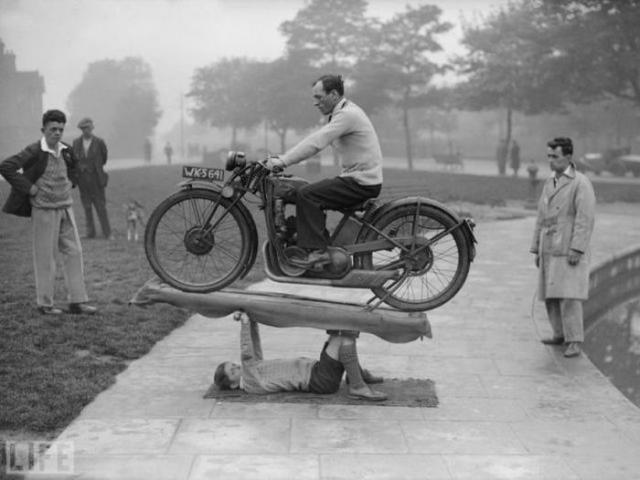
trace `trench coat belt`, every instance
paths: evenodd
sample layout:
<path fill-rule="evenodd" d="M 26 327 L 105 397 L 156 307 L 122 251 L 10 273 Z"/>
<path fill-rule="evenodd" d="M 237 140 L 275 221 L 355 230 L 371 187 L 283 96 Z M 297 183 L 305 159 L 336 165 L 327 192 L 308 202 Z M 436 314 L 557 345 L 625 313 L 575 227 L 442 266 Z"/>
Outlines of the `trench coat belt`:
<path fill-rule="evenodd" d="M 558 223 L 557 218 L 558 217 L 555 217 L 551 218 L 547 218 L 543 219 L 541 223 L 541 227 L 546 228 L 556 225 Z"/>

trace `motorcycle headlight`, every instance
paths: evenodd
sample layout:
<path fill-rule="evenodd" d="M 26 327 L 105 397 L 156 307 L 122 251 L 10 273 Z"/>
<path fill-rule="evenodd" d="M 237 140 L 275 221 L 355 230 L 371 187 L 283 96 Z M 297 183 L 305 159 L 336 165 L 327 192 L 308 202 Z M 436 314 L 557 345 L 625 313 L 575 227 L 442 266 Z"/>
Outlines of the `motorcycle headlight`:
<path fill-rule="evenodd" d="M 222 189 L 221 194 L 222 196 L 227 199 L 232 198 L 235 192 L 234 188 L 230 185 L 227 185 Z"/>
<path fill-rule="evenodd" d="M 246 156 L 244 152 L 234 151 L 233 150 L 228 152 L 225 168 L 227 171 L 231 171 L 238 167 L 243 168 L 246 166 Z"/>

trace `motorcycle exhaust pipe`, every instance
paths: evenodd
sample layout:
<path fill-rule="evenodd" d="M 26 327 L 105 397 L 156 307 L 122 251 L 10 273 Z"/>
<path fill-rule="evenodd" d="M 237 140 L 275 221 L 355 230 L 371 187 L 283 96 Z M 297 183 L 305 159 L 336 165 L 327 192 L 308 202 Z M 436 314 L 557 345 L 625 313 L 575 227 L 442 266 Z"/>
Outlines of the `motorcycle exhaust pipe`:
<path fill-rule="evenodd" d="M 336 287 L 367 288 L 381 287 L 385 283 L 390 280 L 396 280 L 400 278 L 402 274 L 402 269 L 390 270 L 382 270 L 378 271 L 357 269 L 350 270 L 344 277 L 335 279 L 292 277 L 281 276 L 273 272 L 267 262 L 265 262 L 265 271 L 269 279 L 281 283 L 291 283 L 330 286 Z"/>

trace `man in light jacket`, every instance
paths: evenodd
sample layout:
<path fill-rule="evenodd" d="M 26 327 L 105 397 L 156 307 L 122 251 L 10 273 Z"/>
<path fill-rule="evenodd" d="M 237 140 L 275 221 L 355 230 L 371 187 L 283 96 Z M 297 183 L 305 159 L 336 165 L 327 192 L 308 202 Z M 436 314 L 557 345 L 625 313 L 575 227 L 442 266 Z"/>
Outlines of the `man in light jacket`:
<path fill-rule="evenodd" d="M 552 337 L 541 341 L 546 344 L 555 345 L 568 344 L 564 354 L 567 358 L 580 355 L 584 336 L 582 302 L 587 299 L 589 283 L 590 241 L 594 226 L 595 198 L 593 187 L 588 178 L 576 170 L 572 157 L 573 145 L 570 138 L 560 137 L 548 142 L 547 154 L 553 174 L 546 180 L 538 205 L 538 214 L 530 252 L 535 254 L 535 263 L 539 270 L 538 297 L 544 301 L 553 333 Z"/>

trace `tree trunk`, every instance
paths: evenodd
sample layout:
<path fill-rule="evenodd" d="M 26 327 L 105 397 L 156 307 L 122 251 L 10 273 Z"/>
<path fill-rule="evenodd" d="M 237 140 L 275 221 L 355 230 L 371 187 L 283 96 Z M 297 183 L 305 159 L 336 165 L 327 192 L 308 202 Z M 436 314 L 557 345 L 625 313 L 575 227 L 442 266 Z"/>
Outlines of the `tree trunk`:
<path fill-rule="evenodd" d="M 405 142 L 407 159 L 408 163 L 408 167 L 409 171 L 413 171 L 413 165 L 412 148 L 410 128 L 409 115 L 409 111 L 407 102 L 408 100 L 405 95 L 405 100 L 403 103 L 403 125 L 405 132 Z"/>
<path fill-rule="evenodd" d="M 234 125 L 232 128 L 231 149 L 234 150 L 236 149 L 237 141 L 237 129 Z"/>
<path fill-rule="evenodd" d="M 508 104 L 506 112 L 506 132 L 504 138 L 504 147 L 501 153 L 501 158 L 498 159 L 499 163 L 499 171 L 500 175 L 505 175 L 508 162 L 511 142 L 512 128 L 512 120 L 513 112 L 512 107 Z"/>
<path fill-rule="evenodd" d="M 269 130 L 268 122 L 265 118 L 264 123 L 264 150 L 267 152 L 269 152 L 268 138 L 268 134 Z"/>
<path fill-rule="evenodd" d="M 505 137 L 507 141 L 507 145 L 510 145 L 511 141 L 512 131 L 512 124 L 513 110 L 511 106 L 507 107 L 506 128 L 507 128 Z"/>
<path fill-rule="evenodd" d="M 287 128 L 283 128 L 278 131 L 278 132 L 280 139 L 280 149 L 281 153 L 287 152 L 286 151 L 286 144 Z"/>
<path fill-rule="evenodd" d="M 433 125 L 429 125 L 430 148 L 429 157 L 433 157 L 434 154 L 436 150 L 435 147 L 435 134 Z"/>

